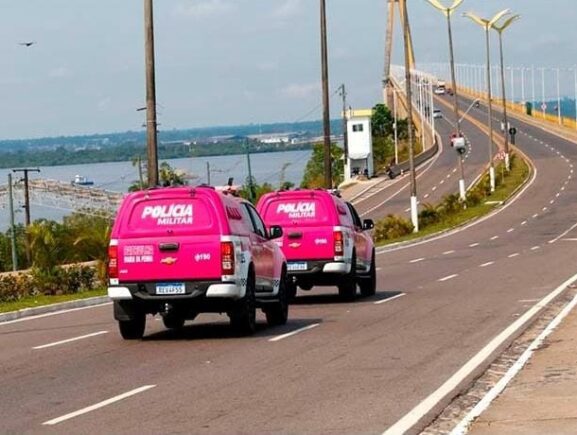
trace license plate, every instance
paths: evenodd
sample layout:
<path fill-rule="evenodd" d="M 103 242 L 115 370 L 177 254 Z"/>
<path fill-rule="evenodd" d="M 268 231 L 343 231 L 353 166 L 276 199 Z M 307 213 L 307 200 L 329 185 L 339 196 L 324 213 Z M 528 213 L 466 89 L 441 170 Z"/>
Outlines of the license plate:
<path fill-rule="evenodd" d="M 184 294 L 186 291 L 184 283 L 160 283 L 156 285 L 156 295 L 165 295 Z"/>
<path fill-rule="evenodd" d="M 288 263 L 287 266 L 288 271 L 304 271 L 308 269 L 308 267 L 307 262 L 291 262 L 293 263 Z"/>

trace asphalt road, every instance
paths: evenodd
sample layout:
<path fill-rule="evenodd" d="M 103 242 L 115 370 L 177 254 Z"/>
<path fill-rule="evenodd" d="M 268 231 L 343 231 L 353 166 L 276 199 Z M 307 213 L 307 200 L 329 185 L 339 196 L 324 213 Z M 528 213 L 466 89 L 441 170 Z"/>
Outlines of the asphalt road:
<path fill-rule="evenodd" d="M 518 122 L 518 145 L 534 161 L 535 177 L 518 198 L 489 218 L 440 238 L 393 250 L 378 251 L 378 295 L 348 303 L 340 303 L 332 287 L 299 293 L 286 326 L 268 329 L 261 316 L 257 335 L 241 339 L 231 336 L 225 316 L 204 315 L 178 332 L 165 331 L 161 322 L 149 318 L 145 340 L 125 343 L 118 335 L 109 305 L 0 325 L 0 359 L 2 432 L 7 433 L 352 433 L 381 433 L 389 428 L 418 432 L 455 394 L 483 369 L 482 358 L 459 378 L 460 369 L 525 312 L 577 271 L 575 260 L 577 252 L 577 187 L 573 172 L 577 159 L 577 145 Z M 472 162 L 479 151 L 478 164 L 483 165 L 482 133 L 466 123 L 464 129 L 473 142 Z M 437 170 L 433 168 L 422 176 L 423 184 L 436 182 L 427 180 Z M 449 380 L 455 381 L 435 396 L 435 392 Z"/>

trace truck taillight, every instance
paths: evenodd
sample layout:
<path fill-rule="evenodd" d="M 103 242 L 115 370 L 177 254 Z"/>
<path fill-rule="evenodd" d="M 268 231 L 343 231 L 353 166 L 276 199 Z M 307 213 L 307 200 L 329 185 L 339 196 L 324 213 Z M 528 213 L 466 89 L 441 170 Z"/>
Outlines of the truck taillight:
<path fill-rule="evenodd" d="M 232 242 L 221 242 L 221 275 L 234 275 L 235 264 L 234 251 L 234 246 Z"/>
<path fill-rule="evenodd" d="M 118 278 L 118 246 L 108 246 L 108 277 L 113 279 Z"/>
<path fill-rule="evenodd" d="M 337 256 L 342 256 L 344 252 L 343 239 L 343 235 L 342 231 L 335 231 L 333 236 L 334 242 L 334 255 Z"/>

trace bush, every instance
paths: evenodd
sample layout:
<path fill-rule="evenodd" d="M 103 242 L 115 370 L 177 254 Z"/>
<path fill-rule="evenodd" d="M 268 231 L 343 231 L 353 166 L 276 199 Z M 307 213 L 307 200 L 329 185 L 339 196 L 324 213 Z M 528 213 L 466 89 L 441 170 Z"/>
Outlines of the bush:
<path fill-rule="evenodd" d="M 30 284 L 33 289 L 32 293 L 27 295 L 39 294 L 50 295 L 75 294 L 87 290 L 92 290 L 98 286 L 98 282 L 96 279 L 96 271 L 91 267 L 75 265 L 70 267 L 64 268 L 58 267 L 47 270 L 37 268 L 33 268 L 30 274 L 31 280 Z"/>
<path fill-rule="evenodd" d="M 439 207 L 444 215 L 450 215 L 459 212 L 463 207 L 462 203 L 458 194 L 451 194 L 443 197 L 442 201 Z"/>
<path fill-rule="evenodd" d="M 375 241 L 380 241 L 394 239 L 413 233 L 414 227 L 408 219 L 393 215 L 389 215 L 383 219 L 378 221 L 375 226 L 374 233 L 373 233 Z"/>
<path fill-rule="evenodd" d="M 26 275 L 18 275 L 12 274 L 10 275 L 0 276 L 0 302 L 10 302 L 17 301 L 28 295 L 32 289 L 30 276 Z"/>
<path fill-rule="evenodd" d="M 418 216 L 420 225 L 424 227 L 435 223 L 439 222 L 441 218 L 441 213 L 439 213 L 438 208 L 434 205 L 429 203 L 425 203 L 422 210 L 420 211 Z"/>

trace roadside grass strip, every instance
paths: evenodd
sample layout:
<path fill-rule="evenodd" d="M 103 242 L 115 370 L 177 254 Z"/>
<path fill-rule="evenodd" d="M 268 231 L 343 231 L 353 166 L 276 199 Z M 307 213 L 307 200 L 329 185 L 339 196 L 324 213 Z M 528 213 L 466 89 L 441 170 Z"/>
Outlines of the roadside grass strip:
<path fill-rule="evenodd" d="M 80 340 L 97 336 L 105 334 L 106 334 L 110 331 L 100 331 L 93 333 L 89 334 L 59 341 L 43 345 L 33 347 L 32 349 L 37 350 L 43 349 L 60 345 Z"/>
<path fill-rule="evenodd" d="M 111 398 L 95 404 L 79 410 L 45 422 L 41 424 L 50 426 L 58 424 L 65 421 L 76 417 L 93 411 L 104 407 L 125 399 L 153 388 L 157 385 L 146 385 L 127 392 Z"/>
<path fill-rule="evenodd" d="M 300 333 L 314 328 L 319 326 L 320 324 L 321 323 L 316 323 L 298 329 L 290 332 L 288 333 L 282 334 L 269 339 L 268 341 L 271 342 L 277 342 L 295 335 Z"/>
<path fill-rule="evenodd" d="M 577 281 L 577 274 L 575 274 L 560 285 L 517 319 L 482 348 L 479 352 L 468 361 L 456 372 L 440 386 L 393 425 L 383 432 L 383 435 L 395 435 L 406 433 L 436 406 L 439 402 L 463 383 L 467 377 L 490 357 L 492 356 L 499 347 L 513 336 L 525 325 L 546 307 L 552 301 L 568 287 Z M 550 328 L 552 329 L 557 325 L 555 324 Z M 538 347 L 540 342 L 536 342 Z M 465 427 L 469 424 L 465 422 Z"/>
<path fill-rule="evenodd" d="M 0 313 L 10 312 L 28 308 L 35 308 L 41 306 L 89 298 L 101 296 L 105 296 L 107 293 L 107 289 L 103 288 L 94 290 L 81 292 L 72 294 L 58 295 L 47 295 L 27 296 L 15 301 L 0 303 Z"/>

